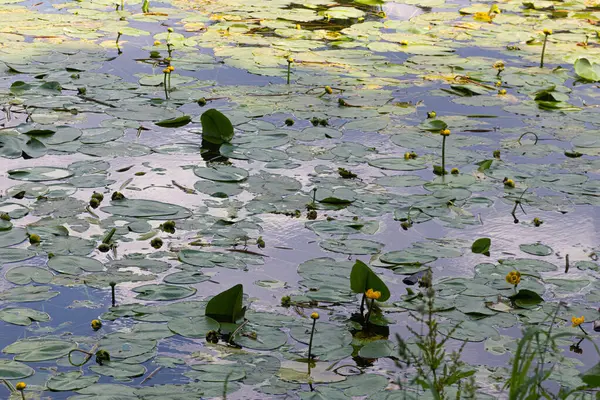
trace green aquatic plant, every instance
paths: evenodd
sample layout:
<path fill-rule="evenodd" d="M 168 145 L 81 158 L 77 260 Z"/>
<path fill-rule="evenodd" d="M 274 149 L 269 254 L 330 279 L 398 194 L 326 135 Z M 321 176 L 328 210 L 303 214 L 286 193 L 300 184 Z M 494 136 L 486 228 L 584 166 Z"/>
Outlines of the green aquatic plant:
<path fill-rule="evenodd" d="M 145 14 L 150 12 L 149 8 L 150 4 L 150 1 L 148 0 L 143 0 L 142 5 L 142 9 L 141 7 L 142 13 L 146 13 Z"/>
<path fill-rule="evenodd" d="M 461 359 L 467 341 L 463 341 L 459 349 L 448 354 L 446 347 L 448 342 L 462 323 L 457 324 L 446 333 L 442 334 L 436 315 L 435 290 L 432 286 L 432 280 L 431 271 L 427 271 L 423 278 L 425 295 L 419 297 L 422 303 L 418 306 L 416 314 L 411 311 L 410 315 L 425 331 L 418 331 L 410 325 L 406 327 L 413 336 L 411 340 L 416 346 L 412 345 L 398 334 L 396 336 L 398 343 L 398 355 L 395 361 L 398 368 L 414 371 L 414 376 L 409 380 L 410 386 L 416 385 L 422 389 L 430 392 L 434 399 L 450 399 L 450 391 L 453 386 L 458 386 L 455 399 L 475 399 L 478 386 L 472 378 L 476 371 Z M 405 385 L 401 381 L 398 381 L 399 386 L 404 389 Z"/>
<path fill-rule="evenodd" d="M 382 298 L 382 294 L 380 291 L 374 290 L 370 287 L 365 293 L 365 298 L 367 299 L 368 305 L 368 310 L 364 318 L 365 322 L 365 324 L 369 324 L 371 316 L 373 312 L 375 306 L 375 302 L 380 300 L 381 296 Z"/>
<path fill-rule="evenodd" d="M 116 295 L 115 290 L 116 286 L 116 282 L 112 281 L 108 284 L 111 288 L 111 301 L 112 307 L 115 307 L 116 305 Z"/>
<path fill-rule="evenodd" d="M 312 320 L 312 324 L 309 342 L 308 353 L 308 358 L 307 356 L 309 367 L 309 372 L 310 370 L 310 366 L 311 360 L 315 357 L 312 353 L 313 338 L 314 336 L 316 325 L 317 320 L 321 317 L 319 315 L 317 312 L 313 312 L 310 316 Z"/>
<path fill-rule="evenodd" d="M 289 55 L 286 59 L 287 63 L 287 82 L 286 82 L 289 86 L 290 82 L 291 68 L 292 63 L 294 63 L 294 59 L 290 56 Z"/>
<path fill-rule="evenodd" d="M 170 99 L 169 94 L 170 90 L 169 83 L 169 77 L 172 71 L 171 67 L 169 66 L 163 69 L 164 78 L 163 76 L 163 84 L 165 96 L 166 101 Z"/>
<path fill-rule="evenodd" d="M 491 240 L 490 238 L 480 238 L 476 240 L 475 240 L 471 246 L 471 251 L 476 254 L 482 254 L 489 257 L 490 256 Z"/>
<path fill-rule="evenodd" d="M 219 322 L 232 323 L 236 323 L 244 318 L 246 308 L 242 306 L 243 290 L 243 285 L 238 284 L 214 296 L 206 305 L 205 315 Z"/>
<path fill-rule="evenodd" d="M 159 249 L 163 246 L 163 242 L 161 238 L 157 237 L 158 238 L 153 238 L 150 243 L 151 247 L 156 248 L 154 249 Z"/>
<path fill-rule="evenodd" d="M 29 241 L 31 245 L 39 245 L 41 241 L 41 237 L 37 234 L 30 234 L 29 237 Z"/>
<path fill-rule="evenodd" d="M 16 391 L 20 392 L 22 399 L 23 400 L 27 399 L 26 398 L 24 392 L 27 386 L 28 385 L 24 382 L 18 382 L 15 386 Z"/>
<path fill-rule="evenodd" d="M 541 55 L 540 62 L 540 68 L 544 68 L 544 58 L 548 40 L 548 37 L 553 33 L 552 29 L 546 28 L 543 31 L 544 36 L 544 40 L 543 42 Z"/>
<path fill-rule="evenodd" d="M 434 167 L 434 173 L 438 175 L 442 175 L 443 176 L 447 174 L 447 172 L 445 168 L 445 154 L 446 140 L 449 135 L 450 137 L 451 131 L 448 129 L 444 129 L 440 131 L 440 135 L 442 136 L 442 162 L 441 167 L 435 166 Z"/>
<path fill-rule="evenodd" d="M 358 175 L 349 170 L 345 169 L 346 168 L 339 167 L 338 169 L 338 173 L 341 178 L 346 179 L 352 179 L 357 178 Z"/>
<path fill-rule="evenodd" d="M 391 295 L 390 290 L 377 274 L 375 274 L 369 266 L 358 259 L 354 264 L 350 274 L 350 287 L 353 292 L 362 295 L 360 311 L 363 315 L 365 303 L 367 298 L 366 294 L 369 290 L 373 291 L 374 290 L 378 291 L 380 294 L 379 300 L 383 302 L 388 300 Z"/>

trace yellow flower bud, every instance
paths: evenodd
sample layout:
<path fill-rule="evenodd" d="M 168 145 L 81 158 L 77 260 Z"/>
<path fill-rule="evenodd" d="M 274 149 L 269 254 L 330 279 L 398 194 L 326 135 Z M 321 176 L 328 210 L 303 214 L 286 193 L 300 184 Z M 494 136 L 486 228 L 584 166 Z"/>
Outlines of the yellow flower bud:
<path fill-rule="evenodd" d="M 167 67 L 168 68 L 163 69 L 163 73 L 168 74 L 172 71 Z"/>
<path fill-rule="evenodd" d="M 407 160 L 411 159 L 411 154 L 410 152 L 406 152 L 404 155 L 404 159 Z"/>
<path fill-rule="evenodd" d="M 311 312 L 310 318 L 314 320 L 320 319 L 318 318 L 320 317 L 319 314 L 317 312 L 313 312 L 312 314 Z"/>
<path fill-rule="evenodd" d="M 18 382 L 15 387 L 18 391 L 23 391 L 27 386 L 25 382 Z"/>
<path fill-rule="evenodd" d="M 409 45 L 408 44 L 408 41 L 406 40 L 402 40 L 401 42 L 400 40 L 400 45 L 405 46 Z"/>
<path fill-rule="evenodd" d="M 505 187 L 512 188 L 516 187 L 515 186 L 515 183 L 513 179 L 505 179 L 504 182 Z"/>
<path fill-rule="evenodd" d="M 173 32 L 173 28 L 170 27 L 166 30 L 170 33 L 172 33 Z"/>
<path fill-rule="evenodd" d="M 445 129 L 443 130 L 439 133 L 443 136 L 449 136 L 451 132 L 449 129 Z"/>
<path fill-rule="evenodd" d="M 290 64 L 294 62 L 294 60 L 290 55 L 287 59 L 287 62 Z"/>
<path fill-rule="evenodd" d="M 458 168 L 452 168 L 451 170 L 451 174 L 456 175 L 458 175 L 460 171 L 459 170 Z"/>
<path fill-rule="evenodd" d="M 157 40 L 155 40 L 153 45 L 156 46 L 162 45 L 161 44 L 161 42 Z"/>
<path fill-rule="evenodd" d="M 95 319 L 91 321 L 91 326 L 94 331 L 95 331 L 99 330 L 102 326 L 101 320 Z"/>
<path fill-rule="evenodd" d="M 498 94 L 501 95 L 506 95 L 507 93 L 506 89 L 502 89 L 498 91 Z"/>
<path fill-rule="evenodd" d="M 176 69 L 171 65 L 170 65 L 166 68 L 169 69 L 170 72 L 174 71 Z"/>
<path fill-rule="evenodd" d="M 329 86 L 325 86 L 325 88 L 324 88 L 326 93 L 328 94 L 332 94 L 333 92 L 332 88 Z"/>
<path fill-rule="evenodd" d="M 373 300 L 378 300 L 381 296 L 381 292 L 379 291 L 374 291 L 373 289 L 369 289 L 365 292 L 365 296 L 370 299 Z"/>
<path fill-rule="evenodd" d="M 543 32 L 546 36 L 552 35 L 553 33 L 552 29 L 546 28 L 545 29 L 544 27 Z"/>

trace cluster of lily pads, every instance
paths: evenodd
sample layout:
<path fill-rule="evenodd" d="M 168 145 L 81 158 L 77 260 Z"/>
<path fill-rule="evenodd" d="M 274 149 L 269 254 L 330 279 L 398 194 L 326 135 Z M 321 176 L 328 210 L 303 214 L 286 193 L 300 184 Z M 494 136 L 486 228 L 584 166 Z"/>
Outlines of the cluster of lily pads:
<path fill-rule="evenodd" d="M 389 400 L 429 396 L 410 371 L 398 368 L 398 333 L 417 354 L 418 340 L 412 333 L 429 295 L 435 295 L 435 315 L 440 333 L 486 356 L 467 351 L 463 374 L 477 377 L 477 398 L 500 398 L 510 375 L 506 356 L 517 353 L 518 327 L 554 325 L 562 350 L 546 355 L 555 387 L 593 391 L 600 385 L 597 368 L 579 373 L 597 361 L 595 351 L 580 341 L 580 332 L 594 340 L 594 329 L 583 328 L 598 319 L 598 246 L 593 218 L 600 204 L 600 90 L 600 13 L 594 1 L 448 4 L 443 0 L 357 1 L 187 2 L 85 0 L 30 7 L 17 1 L 5 2 L 0 27 L 3 123 L 0 135 L 2 165 L 0 211 L 0 379 L 11 398 L 130 399 L 193 399 L 214 397 Z"/>

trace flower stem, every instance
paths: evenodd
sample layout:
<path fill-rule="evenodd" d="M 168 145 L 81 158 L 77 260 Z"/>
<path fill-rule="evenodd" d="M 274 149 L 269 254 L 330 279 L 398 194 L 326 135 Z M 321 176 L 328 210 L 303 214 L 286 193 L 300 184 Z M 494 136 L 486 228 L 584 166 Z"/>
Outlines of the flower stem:
<path fill-rule="evenodd" d="M 373 300 L 372 298 L 370 304 L 369 309 L 365 318 L 365 324 L 368 324 L 370 319 L 370 318 L 375 302 L 374 298 Z"/>
<path fill-rule="evenodd" d="M 112 303 L 112 307 L 114 307 L 116 306 L 116 302 L 115 289 L 116 283 L 114 282 L 110 282 L 111 289 Z"/>
<path fill-rule="evenodd" d="M 164 79 L 163 83 L 165 95 L 166 100 L 170 99 L 169 98 L 167 83 L 167 73 L 164 73 Z"/>
<path fill-rule="evenodd" d="M 545 35 L 542 50 L 540 64 L 540 68 L 543 68 L 544 64 L 544 57 L 547 43 L 548 37 L 548 35 Z"/>
<path fill-rule="evenodd" d="M 289 86 L 290 82 L 291 67 L 291 63 L 289 62 L 288 61 L 287 77 L 287 83 Z"/>
<path fill-rule="evenodd" d="M 22 400 L 26 400 L 24 392 L 24 390 L 20 390 L 21 396 L 22 396 Z"/>
<path fill-rule="evenodd" d="M 124 11 L 124 0 L 121 0 L 121 11 Z"/>
<path fill-rule="evenodd" d="M 364 293 L 363 294 L 360 307 L 360 311 L 361 315 L 362 315 L 364 311 L 364 308 L 366 297 Z"/>
<path fill-rule="evenodd" d="M 315 329 L 316 323 L 316 319 L 313 319 L 313 323 L 311 331 L 311 334 L 309 342 L 308 355 L 308 360 L 309 366 L 312 359 L 312 348 L 313 340 Z"/>
<path fill-rule="evenodd" d="M 581 325 L 578 325 L 578 326 L 585 335 L 587 336 L 588 334 Z"/>
<path fill-rule="evenodd" d="M 442 176 L 445 176 L 446 172 L 445 165 L 445 151 L 446 135 L 442 136 L 443 140 L 442 145 L 442 172 L 441 170 Z"/>

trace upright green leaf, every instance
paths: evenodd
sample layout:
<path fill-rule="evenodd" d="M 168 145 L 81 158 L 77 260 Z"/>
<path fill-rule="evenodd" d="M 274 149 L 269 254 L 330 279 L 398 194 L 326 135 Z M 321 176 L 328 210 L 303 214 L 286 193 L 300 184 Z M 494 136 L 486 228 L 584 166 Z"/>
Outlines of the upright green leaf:
<path fill-rule="evenodd" d="M 230 323 L 234 323 L 243 318 L 245 313 L 245 308 L 242 307 L 243 291 L 243 284 L 237 284 L 231 288 L 213 297 L 206 306 L 205 315 L 219 322 Z"/>
<path fill-rule="evenodd" d="M 473 253 L 485 255 L 489 257 L 490 255 L 491 239 L 487 238 L 480 238 L 473 242 L 471 249 Z"/>
<path fill-rule="evenodd" d="M 350 279 L 351 290 L 356 293 L 365 293 L 369 288 L 382 293 L 379 301 L 385 301 L 389 299 L 391 294 L 387 286 L 364 262 L 357 260 L 354 265 L 351 272 Z"/>
<path fill-rule="evenodd" d="M 209 109 L 201 115 L 202 133 L 203 140 L 218 145 L 230 142 L 234 135 L 233 125 L 227 117 L 216 109 Z"/>

